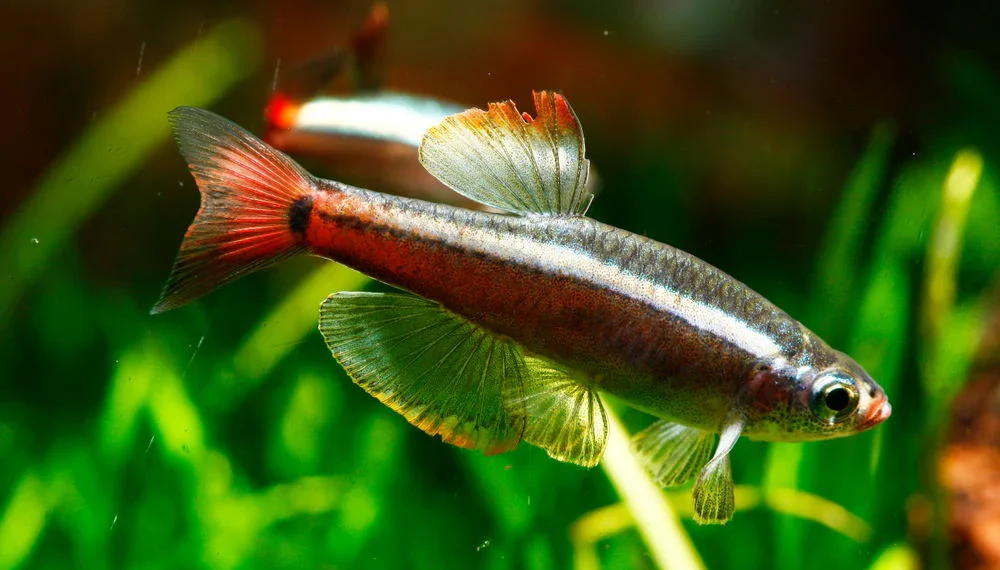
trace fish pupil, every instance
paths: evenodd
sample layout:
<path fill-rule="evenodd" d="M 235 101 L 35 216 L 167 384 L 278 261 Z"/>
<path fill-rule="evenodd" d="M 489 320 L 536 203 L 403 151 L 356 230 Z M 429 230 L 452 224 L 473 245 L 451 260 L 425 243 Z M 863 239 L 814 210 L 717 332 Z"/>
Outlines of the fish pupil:
<path fill-rule="evenodd" d="M 850 394 L 845 388 L 839 387 L 828 392 L 825 397 L 825 403 L 830 410 L 838 412 L 846 409 L 850 402 Z"/>

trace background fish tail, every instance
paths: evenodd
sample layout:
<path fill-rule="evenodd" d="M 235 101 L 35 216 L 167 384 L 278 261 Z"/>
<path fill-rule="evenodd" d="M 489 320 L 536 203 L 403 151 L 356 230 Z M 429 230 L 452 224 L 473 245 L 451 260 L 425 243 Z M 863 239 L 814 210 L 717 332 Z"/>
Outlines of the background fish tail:
<path fill-rule="evenodd" d="M 235 124 L 208 111 L 181 106 L 169 114 L 175 138 L 201 193 L 201 206 L 186 234 L 161 297 L 151 312 L 157 313 L 179 307 L 239 277 L 304 251 L 304 235 L 312 205 L 312 193 L 316 180 L 287 156 L 272 148 Z"/>

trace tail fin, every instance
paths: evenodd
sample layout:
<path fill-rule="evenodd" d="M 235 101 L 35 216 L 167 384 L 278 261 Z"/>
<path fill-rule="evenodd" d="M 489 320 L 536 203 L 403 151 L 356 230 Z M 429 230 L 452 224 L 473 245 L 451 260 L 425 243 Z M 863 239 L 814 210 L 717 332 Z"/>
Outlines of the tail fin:
<path fill-rule="evenodd" d="M 234 279 L 305 250 L 304 235 L 312 205 L 311 195 L 316 180 L 286 155 L 270 147 L 237 125 L 208 111 L 189 107 L 180 107 L 168 113 L 176 141 L 201 192 L 201 206 L 186 234 L 161 297 L 150 313 L 155 314 L 181 306 Z"/>

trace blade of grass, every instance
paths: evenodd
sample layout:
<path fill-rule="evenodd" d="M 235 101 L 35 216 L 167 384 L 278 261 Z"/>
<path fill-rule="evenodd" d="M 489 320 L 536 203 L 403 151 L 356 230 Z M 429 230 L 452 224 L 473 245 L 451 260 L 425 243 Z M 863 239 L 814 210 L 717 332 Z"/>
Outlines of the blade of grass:
<path fill-rule="evenodd" d="M 869 567 L 869 570 L 917 570 L 923 567 L 918 555 L 911 546 L 903 544 L 896 544 L 888 547 L 881 551 Z"/>
<path fill-rule="evenodd" d="M 813 481 L 818 485 L 827 485 L 827 481 L 858 477 L 862 466 L 861 459 L 866 456 L 869 479 L 847 491 L 834 486 L 844 500 L 848 498 L 856 513 L 873 525 L 879 540 L 895 535 L 901 521 L 897 514 L 879 506 L 903 503 L 917 484 L 919 473 L 900 459 L 917 456 L 921 440 L 907 436 L 922 429 L 922 419 L 912 411 L 920 404 L 907 378 L 913 319 L 911 312 L 916 285 L 911 269 L 920 257 L 925 234 L 936 202 L 936 180 L 945 176 L 935 161 L 923 160 L 907 165 L 897 178 L 886 206 L 885 215 L 874 244 L 867 279 L 860 296 L 859 309 L 846 346 L 848 351 L 886 391 L 896 408 L 895 416 L 876 430 L 874 437 L 860 436 L 861 446 L 848 451 L 855 460 L 834 463 Z M 861 564 L 856 552 L 839 551 L 833 560 L 841 564 Z"/>
<path fill-rule="evenodd" d="M 234 363 L 238 381 L 229 382 L 223 377 L 216 378 L 206 389 L 207 398 L 221 411 L 232 409 L 280 364 L 306 336 L 316 331 L 319 305 L 331 292 L 358 290 L 364 287 L 369 278 L 345 266 L 334 263 L 325 263 L 305 279 L 264 317 L 245 339 L 235 353 Z"/>
<path fill-rule="evenodd" d="M 800 491 L 796 489 L 767 489 L 763 498 L 765 504 L 774 511 L 798 517 L 803 520 L 811 520 L 849 537 L 858 542 L 865 542 L 870 539 L 872 530 L 866 522 L 842 506 L 838 504 L 813 494 Z"/>
<path fill-rule="evenodd" d="M 843 331 L 862 270 L 863 241 L 872 220 L 872 210 L 884 178 L 896 131 L 888 122 L 876 126 L 860 159 L 850 174 L 825 234 L 819 252 L 816 280 L 813 285 L 810 321 L 808 325 L 829 340 L 832 335 L 838 335 Z"/>
<path fill-rule="evenodd" d="M 27 560 L 46 527 L 46 519 L 50 508 L 44 483 L 36 473 L 29 471 L 23 475 L 13 492 L 0 522 L 0 570 L 10 570 L 20 566 Z"/>
<path fill-rule="evenodd" d="M 942 325 L 954 304 L 958 261 L 964 240 L 964 231 L 972 198 L 980 177 L 983 164 L 982 157 L 975 151 L 963 150 L 956 155 L 943 188 L 941 206 L 926 255 L 926 282 L 922 318 L 923 334 L 933 343 L 942 332 Z"/>
<path fill-rule="evenodd" d="M 872 529 L 865 521 L 838 504 L 813 494 L 793 489 L 776 489 L 768 490 L 751 486 L 737 485 L 734 489 L 737 512 L 744 512 L 764 506 L 779 512 L 815 522 L 859 542 L 867 542 L 871 537 Z M 633 527 L 634 519 L 624 503 L 616 503 L 587 513 L 579 518 L 571 527 L 570 532 L 576 550 L 585 547 L 591 551 L 598 542 Z M 693 508 L 690 489 L 665 492 L 665 496 L 676 513 L 683 517 L 692 516 Z M 585 567 L 588 558 L 585 554 Z"/>
<path fill-rule="evenodd" d="M 926 268 L 924 294 L 921 315 L 922 335 L 926 349 L 922 363 L 925 388 L 930 396 L 929 400 L 935 407 L 932 411 L 932 418 L 937 422 L 964 376 L 954 369 L 944 370 L 942 365 L 945 361 L 938 355 L 954 346 L 954 337 L 945 326 L 951 320 L 955 302 L 958 261 L 961 254 L 969 208 L 982 171 L 983 161 L 979 154 L 971 150 L 963 150 L 956 155 L 941 193 L 941 205 L 926 252 Z M 968 347 L 968 360 L 972 355 L 972 347 Z"/>
<path fill-rule="evenodd" d="M 538 535 L 530 539 L 524 551 L 524 567 L 528 570 L 547 570 L 557 566 L 553 554 L 553 548 L 551 544 L 544 535 Z"/>
<path fill-rule="evenodd" d="M 122 360 L 128 366 L 127 371 L 147 385 L 141 393 L 125 400 L 130 406 L 142 408 L 151 420 L 157 449 L 180 472 L 193 499 L 190 508 L 196 522 L 197 534 L 194 540 L 200 547 L 205 568 L 230 569 L 245 558 L 261 525 L 260 515 L 248 497 L 235 493 L 233 488 L 234 468 L 229 458 L 213 447 L 209 438 L 209 429 L 187 391 L 183 381 L 180 363 L 184 358 L 172 358 L 156 337 L 151 334 L 141 338 L 129 349 L 125 351 Z M 115 430 L 103 433 L 104 438 L 116 436 Z M 115 454 L 115 445 L 108 449 Z M 110 399 L 109 403 L 123 400 Z"/>
<path fill-rule="evenodd" d="M 316 331 L 318 319 L 318 306 L 331 292 L 361 289 L 370 278 L 345 266 L 334 263 L 325 263 L 305 279 L 263 318 L 255 329 L 248 335 L 235 354 L 236 371 L 242 376 L 257 378 L 265 376 L 307 335 Z"/>
<path fill-rule="evenodd" d="M 149 156 L 169 135 L 166 112 L 179 104 L 206 106 L 220 97 L 256 68 L 258 60 L 258 34 L 252 26 L 240 20 L 231 20 L 216 26 L 203 37 L 182 50 L 77 139 L 76 143 L 48 169 L 31 195 L 10 218 L 0 234 L 0 251 L 4 251 L 5 265 L 3 278 L 0 282 L 0 322 L 4 322 L 20 295 L 42 272 L 55 253 L 61 249 L 78 228 Z"/>
<path fill-rule="evenodd" d="M 845 327 L 863 270 L 863 244 L 873 216 L 873 207 L 884 178 L 895 136 L 895 128 L 884 122 L 873 130 L 866 148 L 849 176 L 820 248 L 816 276 L 809 305 L 812 309 L 806 324 L 835 344 Z M 763 482 L 764 489 L 784 489 L 801 487 L 800 478 L 804 468 L 811 463 L 802 444 L 772 444 L 768 449 Z M 800 568 L 805 561 L 804 528 L 799 519 L 783 517 L 777 520 L 776 547 L 779 554 L 776 558 L 780 568 Z"/>
<path fill-rule="evenodd" d="M 941 190 L 941 203 L 926 250 L 926 269 L 921 317 L 922 356 L 920 366 L 928 410 L 926 441 L 931 443 L 928 460 L 934 461 L 941 442 L 942 426 L 951 401 L 964 382 L 975 351 L 982 314 L 976 305 L 955 309 L 958 262 L 961 254 L 969 208 L 982 172 L 983 160 L 977 151 L 967 149 L 957 152 Z M 934 508 L 933 532 L 930 559 L 932 565 L 945 567 L 947 559 L 947 533 L 943 500 L 939 487 L 932 484 L 929 492 Z"/>
<path fill-rule="evenodd" d="M 601 570 L 600 559 L 597 553 L 597 543 L 619 533 L 634 527 L 635 521 L 628 508 L 624 503 L 616 503 L 589 512 L 578 519 L 570 528 L 570 538 L 573 545 L 573 557 L 575 570 Z"/>
<path fill-rule="evenodd" d="M 367 550 L 372 548 L 372 539 L 392 507 L 390 500 L 390 490 L 404 458 L 405 422 L 388 414 L 374 414 L 366 418 L 357 436 L 356 454 L 352 462 L 360 476 L 353 478 L 351 486 L 345 490 L 339 516 L 329 527 L 327 549 L 331 556 L 348 566 Z"/>
<path fill-rule="evenodd" d="M 911 321 L 909 311 L 912 294 L 912 283 L 907 273 L 904 260 L 893 255 L 872 266 L 875 270 L 861 299 L 859 314 L 848 344 L 848 352 L 876 379 L 889 395 L 890 400 L 899 393 L 907 346 L 907 332 Z M 859 505 L 864 509 L 861 514 L 866 518 L 874 514 L 877 494 L 876 486 L 870 485 L 856 490 Z M 868 466 L 869 473 L 874 477 L 880 465 L 882 445 L 887 426 L 876 431 Z"/>
<path fill-rule="evenodd" d="M 148 370 L 145 360 L 147 356 L 142 350 L 134 350 L 122 354 L 108 388 L 106 401 L 99 430 L 100 449 L 104 458 L 116 465 L 120 464 L 125 458 L 126 453 L 131 447 L 136 434 L 136 425 L 148 397 L 149 389 L 153 379 L 147 374 Z"/>
<path fill-rule="evenodd" d="M 336 424 L 344 406 L 340 383 L 330 381 L 329 369 L 310 366 L 299 371 L 298 378 L 294 380 L 284 409 L 273 423 L 274 434 L 269 445 L 269 461 L 272 471 L 285 479 L 304 473 L 315 473 L 320 467 L 319 463 L 327 446 L 325 431 L 328 426 Z"/>
<path fill-rule="evenodd" d="M 628 435 L 617 414 L 611 406 L 606 406 L 609 424 L 607 445 L 601 465 L 636 522 L 637 528 L 658 568 L 665 570 L 691 570 L 704 568 L 704 563 L 661 490 L 648 476 L 631 452 Z"/>

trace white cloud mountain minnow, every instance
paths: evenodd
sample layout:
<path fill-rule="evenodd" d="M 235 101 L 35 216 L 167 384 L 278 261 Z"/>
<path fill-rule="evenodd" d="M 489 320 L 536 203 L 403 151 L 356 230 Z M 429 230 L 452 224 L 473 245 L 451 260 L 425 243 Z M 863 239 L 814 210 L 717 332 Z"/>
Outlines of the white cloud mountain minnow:
<path fill-rule="evenodd" d="M 299 101 L 281 93 L 274 94 L 264 113 L 269 127 L 264 138 L 271 146 L 292 155 L 317 159 L 340 178 L 392 194 L 415 197 L 472 209 L 483 209 L 480 204 L 448 188 L 419 165 L 417 151 L 424 132 L 448 116 L 461 112 L 466 108 L 429 98 L 385 91 L 377 91 L 340 96 L 325 95 Z"/>
<path fill-rule="evenodd" d="M 850 435 L 873 427 L 891 415 L 886 394 L 853 359 L 833 349 L 777 307 L 725 273 L 677 249 L 584 217 L 592 196 L 585 190 L 589 167 L 579 120 L 561 94 L 535 93 L 536 119 L 518 112 L 512 101 L 454 115 L 428 130 L 419 148 L 425 169 L 458 192 L 509 214 L 481 212 L 383 194 L 313 177 L 288 158 L 229 121 L 203 110 L 182 107 L 170 113 L 176 138 L 202 193 L 201 208 L 187 233 L 155 313 L 178 307 L 233 279 L 293 255 L 307 252 L 338 261 L 410 293 L 334 292 L 320 307 L 320 329 L 334 356 L 356 383 L 426 432 L 458 446 L 496 453 L 512 449 L 522 440 L 543 448 L 554 458 L 592 467 L 599 461 L 606 443 L 607 421 L 598 390 L 609 393 L 661 419 L 635 437 L 634 449 L 661 485 L 679 485 L 696 476 L 693 511 L 699 522 L 726 522 L 733 513 L 733 486 L 728 454 L 740 435 L 768 441 L 809 441 Z"/>
<path fill-rule="evenodd" d="M 385 3 L 375 2 L 363 26 L 351 36 L 346 46 L 337 46 L 328 53 L 300 66 L 285 79 L 269 100 L 264 113 L 267 125 L 263 139 L 270 145 L 292 156 L 311 159 L 340 180 L 389 193 L 445 203 L 469 209 L 484 209 L 481 204 L 453 191 L 431 175 L 419 164 L 417 150 L 425 131 L 448 116 L 462 112 L 466 107 L 438 99 L 387 90 L 383 86 L 389 10 Z"/>

